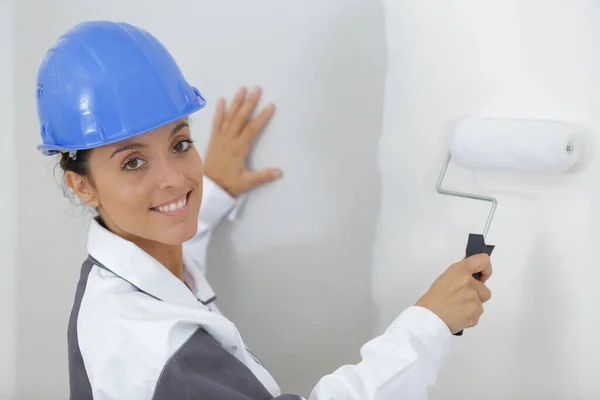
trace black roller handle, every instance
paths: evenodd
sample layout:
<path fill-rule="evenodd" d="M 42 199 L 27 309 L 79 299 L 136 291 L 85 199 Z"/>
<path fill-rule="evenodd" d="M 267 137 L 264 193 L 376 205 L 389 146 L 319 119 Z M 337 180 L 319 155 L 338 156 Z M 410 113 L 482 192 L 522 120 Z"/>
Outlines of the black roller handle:
<path fill-rule="evenodd" d="M 494 245 L 486 245 L 483 235 L 479 234 L 469 234 L 468 242 L 466 249 L 466 258 L 478 254 L 482 254 L 484 253 L 490 256 L 495 247 Z M 481 273 L 478 272 L 472 275 L 476 280 L 480 280 Z M 453 334 L 456 336 L 463 336 L 463 330 Z"/>

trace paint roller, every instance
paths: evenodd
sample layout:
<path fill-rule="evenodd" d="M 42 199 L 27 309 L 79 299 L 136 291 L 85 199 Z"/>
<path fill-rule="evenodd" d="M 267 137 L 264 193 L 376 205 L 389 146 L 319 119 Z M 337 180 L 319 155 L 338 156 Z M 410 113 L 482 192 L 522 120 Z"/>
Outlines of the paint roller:
<path fill-rule="evenodd" d="M 580 128 L 567 122 L 538 120 L 464 117 L 458 121 L 451 133 L 449 150 L 438 179 L 436 187 L 437 193 L 488 202 L 492 205 L 481 234 L 469 234 L 466 250 L 466 258 L 483 252 L 491 256 L 495 246 L 486 244 L 485 240 L 497 207 L 497 200 L 492 197 L 443 189 L 442 184 L 451 160 L 463 168 L 474 169 L 534 173 L 563 173 L 569 171 L 579 162 L 581 155 L 579 141 Z M 480 272 L 472 276 L 479 281 Z M 462 336 L 463 330 L 454 335 Z"/>

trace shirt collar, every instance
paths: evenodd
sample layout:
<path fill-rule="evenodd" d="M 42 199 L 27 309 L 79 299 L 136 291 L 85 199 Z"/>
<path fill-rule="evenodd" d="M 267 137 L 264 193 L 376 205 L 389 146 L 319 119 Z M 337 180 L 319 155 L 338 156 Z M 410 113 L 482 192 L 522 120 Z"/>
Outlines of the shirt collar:
<path fill-rule="evenodd" d="M 196 266 L 189 264 L 189 259 L 184 253 L 184 263 L 187 273 L 194 278 L 196 289 L 196 295 L 201 294 L 198 299 L 186 285 L 155 259 L 132 242 L 126 240 L 104 228 L 97 220 L 93 218 L 88 234 L 87 250 L 90 255 L 107 269 L 139 289 L 163 301 L 174 304 L 198 307 L 199 301 L 207 305 L 215 295 L 211 288 L 203 284 L 205 280 L 198 272 L 193 270 Z"/>
<path fill-rule="evenodd" d="M 191 285 L 197 299 L 205 305 L 208 305 L 216 300 L 216 296 L 212 288 L 204 275 L 200 271 L 199 267 L 194 262 L 190 256 L 189 258 L 184 245 L 183 250 L 183 257 L 186 280 Z"/>

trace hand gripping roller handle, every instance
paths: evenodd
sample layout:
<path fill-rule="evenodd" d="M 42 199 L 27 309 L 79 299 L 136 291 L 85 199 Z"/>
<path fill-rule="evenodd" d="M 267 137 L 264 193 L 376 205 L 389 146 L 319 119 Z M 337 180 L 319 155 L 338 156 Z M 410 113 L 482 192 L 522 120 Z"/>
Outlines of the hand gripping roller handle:
<path fill-rule="evenodd" d="M 465 257 L 467 258 L 474 255 L 484 253 L 491 256 L 493 250 L 495 246 L 486 244 L 485 239 L 493 218 L 497 205 L 497 200 L 492 197 L 478 195 L 446 190 L 441 187 L 444 178 L 451 159 L 451 154 L 449 153 L 443 166 L 436 187 L 437 192 L 441 194 L 454 196 L 478 200 L 486 201 L 491 203 L 491 208 L 482 234 L 469 234 Z M 472 275 L 475 279 L 480 280 L 481 275 L 479 272 Z M 453 334 L 457 336 L 462 336 L 463 330 Z"/>

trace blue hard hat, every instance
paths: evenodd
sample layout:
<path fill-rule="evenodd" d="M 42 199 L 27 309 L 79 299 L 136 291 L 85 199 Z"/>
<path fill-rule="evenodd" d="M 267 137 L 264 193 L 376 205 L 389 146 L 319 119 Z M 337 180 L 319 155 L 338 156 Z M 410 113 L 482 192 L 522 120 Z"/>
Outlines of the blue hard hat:
<path fill-rule="evenodd" d="M 78 24 L 59 38 L 47 52 L 39 68 L 37 80 L 37 107 L 43 144 L 37 147 L 44 155 L 51 155 L 63 151 L 73 151 L 97 147 L 124 140 L 160 127 L 185 117 L 205 106 L 205 100 L 197 89 L 188 84 L 171 54 L 154 36 L 139 28 L 129 24 L 104 21 L 91 21 Z"/>

